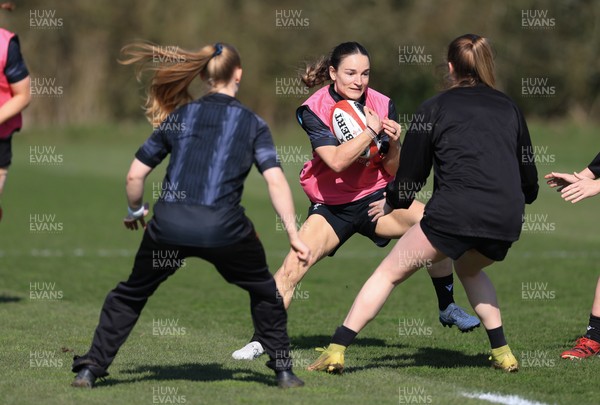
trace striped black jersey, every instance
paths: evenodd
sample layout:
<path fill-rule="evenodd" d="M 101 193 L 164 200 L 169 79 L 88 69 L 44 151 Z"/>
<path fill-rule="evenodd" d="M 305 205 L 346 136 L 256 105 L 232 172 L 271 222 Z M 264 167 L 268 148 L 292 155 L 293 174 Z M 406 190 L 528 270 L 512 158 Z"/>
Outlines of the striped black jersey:
<path fill-rule="evenodd" d="M 150 167 L 155 167 L 170 154 L 170 158 L 163 181 L 160 185 L 153 185 L 153 196 L 158 199 L 154 207 L 154 216 L 148 224 L 148 230 L 153 238 L 160 242 L 187 246 L 216 247 L 232 244 L 247 236 L 253 227 L 240 204 L 245 180 L 253 164 L 262 172 L 273 167 L 280 167 L 270 130 L 264 121 L 234 98 L 223 94 L 208 94 L 175 110 L 158 126 L 149 138 L 137 151 L 136 158 Z"/>

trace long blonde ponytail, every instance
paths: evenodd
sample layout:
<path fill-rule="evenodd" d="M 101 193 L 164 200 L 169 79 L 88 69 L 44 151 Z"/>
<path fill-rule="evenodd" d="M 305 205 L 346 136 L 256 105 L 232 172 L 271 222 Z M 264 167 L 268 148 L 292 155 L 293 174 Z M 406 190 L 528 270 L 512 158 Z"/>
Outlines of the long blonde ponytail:
<path fill-rule="evenodd" d="M 139 81 L 144 72 L 151 71 L 152 75 L 148 90 L 145 105 L 146 117 L 155 128 L 166 119 L 167 115 L 180 106 L 189 102 L 193 99 L 189 91 L 189 85 L 198 76 L 210 86 L 211 92 L 216 86 L 228 82 L 232 77 L 236 67 L 241 67 L 241 61 L 237 50 L 231 45 L 218 43 L 213 45 L 206 45 L 196 52 L 185 50 L 175 46 L 161 46 L 147 42 L 136 42 L 123 47 L 121 52 L 128 57 L 118 62 L 125 65 L 137 64 L 136 76 Z"/>

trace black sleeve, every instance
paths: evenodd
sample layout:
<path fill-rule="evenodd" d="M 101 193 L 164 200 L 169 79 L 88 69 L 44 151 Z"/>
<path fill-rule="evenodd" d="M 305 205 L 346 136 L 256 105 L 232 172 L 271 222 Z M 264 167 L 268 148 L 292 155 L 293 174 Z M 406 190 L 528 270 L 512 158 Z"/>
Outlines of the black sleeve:
<path fill-rule="evenodd" d="M 146 165 L 152 168 L 157 167 L 171 151 L 171 147 L 166 136 L 165 131 L 161 131 L 160 127 L 155 130 L 142 146 L 138 150 L 135 155 L 136 158 Z"/>
<path fill-rule="evenodd" d="M 4 69 L 4 73 L 9 83 L 16 83 L 26 78 L 29 74 L 21 53 L 18 37 L 16 35 L 11 38 L 9 43 L 7 57 L 7 61 Z"/>
<path fill-rule="evenodd" d="M 379 132 L 379 137 L 381 141 L 381 145 L 379 149 L 380 153 L 384 154 L 388 153 L 390 145 L 389 141 L 389 137 L 382 128 L 380 134 Z M 390 99 L 388 107 L 388 113 L 387 118 L 394 121 L 398 122 L 398 114 L 396 110 L 395 106 L 392 100 Z"/>
<path fill-rule="evenodd" d="M 600 177 L 600 152 L 588 166 L 588 169 L 594 174 L 595 178 L 596 178 Z"/>
<path fill-rule="evenodd" d="M 535 159 L 531 142 L 530 136 L 526 122 L 520 111 L 517 111 L 520 123 L 519 126 L 518 143 L 517 158 L 519 159 L 521 183 L 521 188 L 527 204 L 531 204 L 537 197 L 539 188 L 538 181 L 538 175 L 535 163 Z"/>
<path fill-rule="evenodd" d="M 386 186 L 386 200 L 388 205 L 395 209 L 401 208 L 408 209 L 414 200 L 416 195 L 424 186 L 431 170 L 433 159 L 433 148 L 432 146 L 434 125 L 431 125 L 427 131 L 411 130 L 406 134 L 404 143 L 401 150 L 400 157 L 400 163 L 395 179 Z M 431 122 L 432 114 L 427 113 L 429 112 L 422 105 L 417 114 L 423 114 L 427 122 Z"/>
<path fill-rule="evenodd" d="M 395 106 L 392 100 L 390 98 L 388 109 L 388 119 L 396 121 L 398 121 L 398 114 Z"/>
<path fill-rule="evenodd" d="M 296 110 L 296 117 L 299 123 L 306 132 L 308 134 L 313 150 L 321 146 L 338 146 L 339 142 L 328 126 L 324 123 L 312 112 L 308 106 L 303 105 Z"/>

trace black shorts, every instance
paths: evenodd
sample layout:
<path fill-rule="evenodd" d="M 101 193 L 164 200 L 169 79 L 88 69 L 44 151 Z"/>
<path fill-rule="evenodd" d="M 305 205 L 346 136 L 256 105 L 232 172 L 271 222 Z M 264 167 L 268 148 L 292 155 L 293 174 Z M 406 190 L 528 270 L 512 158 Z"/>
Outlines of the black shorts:
<path fill-rule="evenodd" d="M 7 168 L 11 165 L 12 153 L 12 135 L 7 138 L 0 138 L 0 168 Z"/>
<path fill-rule="evenodd" d="M 328 205 L 317 203 L 311 204 L 308 211 L 308 216 L 318 214 L 324 217 L 331 226 L 338 237 L 340 242 L 328 256 L 333 256 L 336 252 L 355 232 L 370 238 L 378 247 L 385 247 L 390 241 L 390 239 L 379 237 L 375 234 L 376 222 L 372 222 L 368 214 L 370 203 L 383 199 L 384 188 L 351 203 L 336 205 Z"/>
<path fill-rule="evenodd" d="M 465 236 L 451 234 L 433 229 L 421 220 L 420 225 L 427 238 L 433 246 L 447 256 L 454 260 L 459 259 L 463 254 L 469 250 L 474 249 L 491 260 L 497 261 L 501 261 L 506 257 L 507 253 L 513 242 L 479 237 Z"/>

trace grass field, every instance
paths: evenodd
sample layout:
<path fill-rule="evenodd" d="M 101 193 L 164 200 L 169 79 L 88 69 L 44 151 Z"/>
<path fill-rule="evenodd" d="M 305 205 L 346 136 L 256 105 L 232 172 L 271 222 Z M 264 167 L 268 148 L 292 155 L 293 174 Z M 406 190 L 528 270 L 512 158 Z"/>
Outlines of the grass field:
<path fill-rule="evenodd" d="M 0 315 L 2 322 L 0 345 L 0 402 L 4 404 L 144 404 L 167 403 L 208 404 L 355 404 L 382 403 L 480 404 L 489 402 L 467 396 L 488 392 L 550 404 L 598 404 L 600 358 L 579 362 L 562 361 L 558 355 L 585 331 L 599 269 L 598 198 L 571 206 L 544 185 L 535 204 L 527 208 L 529 227 L 504 262 L 494 265 L 488 272 L 498 291 L 508 341 L 523 365 L 518 374 L 507 375 L 489 368 L 487 336 L 481 328 L 467 335 L 439 325 L 434 291 L 426 272 L 421 271 L 396 290 L 378 317 L 362 333 L 346 354 L 346 374 L 338 376 L 307 372 L 304 368 L 318 356 L 313 347 L 326 345 L 333 330 L 342 321 L 360 287 L 389 249 L 378 249 L 361 236 L 350 241 L 331 259 L 320 262 L 302 282 L 288 316 L 297 374 L 307 383 L 303 389 L 283 391 L 274 386 L 272 372 L 264 366 L 265 358 L 252 362 L 235 362 L 229 354 L 246 343 L 252 331 L 247 293 L 225 283 L 209 264 L 192 259 L 151 298 L 138 323 L 110 369 L 111 376 L 92 391 L 71 389 L 71 356 L 87 352 L 105 294 L 128 275 L 142 234 L 126 231 L 120 222 L 125 212 L 124 178 L 134 152 L 147 136 L 147 127 L 125 126 L 120 127 L 74 128 L 65 131 L 28 129 L 14 140 L 15 154 L 3 202 L 4 218 L 0 226 Z M 597 128 L 580 128 L 564 123 L 531 125 L 532 137 L 541 159 L 540 176 L 551 170 L 573 171 L 583 168 L 598 151 Z M 254 169 L 246 185 L 244 204 L 265 245 L 272 271 L 277 269 L 287 250 L 286 238 L 267 199 L 265 184 Z M 305 219 L 307 204 L 296 180 L 301 161 L 311 152 L 305 137 L 296 130 L 277 140 L 301 219 Z M 152 189 L 165 172 L 163 163 L 147 182 L 146 197 L 152 202 Z M 456 301 L 468 306 L 463 289 L 457 281 Z"/>

